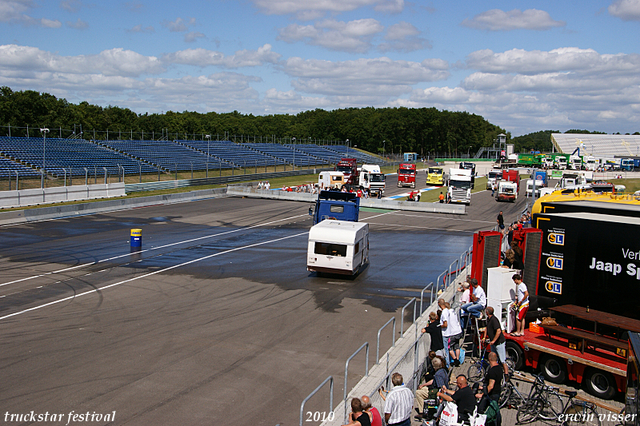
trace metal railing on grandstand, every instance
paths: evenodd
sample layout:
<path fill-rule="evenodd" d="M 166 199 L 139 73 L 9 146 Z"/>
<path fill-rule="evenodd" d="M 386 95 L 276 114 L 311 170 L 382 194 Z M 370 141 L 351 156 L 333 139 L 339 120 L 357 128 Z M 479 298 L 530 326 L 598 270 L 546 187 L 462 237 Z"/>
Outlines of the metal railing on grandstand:
<path fill-rule="evenodd" d="M 383 384 L 389 389 L 391 374 L 397 370 L 408 371 L 403 376 L 406 384 L 407 382 L 415 393 L 421 373 L 425 367 L 428 348 L 420 347 L 425 338 L 426 333 L 418 333 L 417 320 L 423 317 L 425 311 L 424 302 L 424 295 L 426 291 L 430 292 L 428 309 L 433 307 L 438 294 L 448 289 L 456 280 L 460 279 L 462 273 L 469 267 L 472 254 L 472 246 L 467 251 L 461 254 L 459 258 L 455 260 L 438 276 L 437 280 L 426 285 L 420 292 L 420 300 L 419 311 L 417 311 L 418 302 L 415 297 L 408 301 L 401 310 L 401 331 L 399 339 L 395 337 L 395 327 L 396 319 L 395 315 L 377 330 L 376 361 L 373 369 L 380 365 L 380 335 L 387 326 L 393 323 L 393 337 L 390 348 L 386 353 L 386 362 L 384 376 L 368 391 L 373 404 L 378 397 L 376 390 Z M 347 380 L 350 361 L 366 347 L 365 373 L 362 380 L 367 379 L 371 372 L 369 368 L 369 343 L 365 341 L 347 360 L 345 364 L 344 383 L 344 391 L 342 404 L 343 412 L 338 414 L 332 404 L 333 398 L 333 375 L 327 378 L 302 401 L 300 412 L 300 426 L 304 423 L 304 406 L 329 380 L 331 384 L 330 403 L 330 412 L 336 417 L 340 415 L 347 422 L 347 400 L 349 393 Z M 404 353 L 400 354 L 399 360 L 390 366 L 390 353 L 395 347 L 398 340 L 409 337 L 404 335 L 404 323 L 405 311 L 413 302 L 413 319 L 412 323 L 415 327 L 412 343 Z M 332 422 L 333 418 L 326 421 Z"/>

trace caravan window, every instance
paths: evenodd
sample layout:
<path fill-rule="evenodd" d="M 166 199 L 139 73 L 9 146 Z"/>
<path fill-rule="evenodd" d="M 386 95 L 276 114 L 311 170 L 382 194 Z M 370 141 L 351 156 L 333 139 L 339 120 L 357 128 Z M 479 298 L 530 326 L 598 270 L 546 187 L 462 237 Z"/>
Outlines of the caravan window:
<path fill-rule="evenodd" d="M 342 257 L 346 257 L 347 247 L 346 245 L 337 244 L 329 243 L 316 242 L 315 245 L 315 250 L 314 250 L 316 254 L 325 255 L 337 256 Z"/>
<path fill-rule="evenodd" d="M 354 252 L 356 255 L 360 250 L 360 244 L 362 240 L 358 241 L 355 245 Z"/>

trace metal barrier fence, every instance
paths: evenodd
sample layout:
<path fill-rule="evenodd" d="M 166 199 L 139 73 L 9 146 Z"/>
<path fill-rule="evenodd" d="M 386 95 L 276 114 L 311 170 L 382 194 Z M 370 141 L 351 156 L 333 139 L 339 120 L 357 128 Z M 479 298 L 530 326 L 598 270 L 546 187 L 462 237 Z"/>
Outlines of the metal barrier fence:
<path fill-rule="evenodd" d="M 424 287 L 420 294 L 420 314 L 416 319 L 417 311 L 417 298 L 413 298 L 402 307 L 401 314 L 401 337 L 395 339 L 395 316 L 379 328 L 377 336 L 376 357 L 376 364 L 369 370 L 369 345 L 367 341 L 351 355 L 345 364 L 344 391 L 344 399 L 335 409 L 330 401 L 332 419 L 323 419 L 322 426 L 329 426 L 338 425 L 343 419 L 346 424 L 348 412 L 347 400 L 349 395 L 355 396 L 368 395 L 373 406 L 384 407 L 384 401 L 377 391 L 383 384 L 389 390 L 391 374 L 395 372 L 402 374 L 405 384 L 415 392 L 422 374 L 426 366 L 426 360 L 430 346 L 430 339 L 428 333 L 418 333 L 418 320 L 425 320 L 425 313 L 437 310 L 436 295 L 440 291 L 439 286 L 440 279 L 444 277 L 441 296 L 452 301 L 456 290 L 454 283 L 462 281 L 464 272 L 469 271 L 472 248 L 470 248 L 457 259 L 449 265 L 448 269 L 438 276 L 435 287 L 433 281 Z M 366 347 L 365 374 L 358 384 L 348 392 L 348 370 L 350 361 Z M 381 365 L 379 352 L 380 346 L 380 333 L 391 323 L 393 323 L 393 340 L 390 348 L 386 353 L 386 365 Z M 414 304 L 412 325 L 404 332 L 404 322 L 405 310 L 412 303 Z M 304 399 L 300 413 L 300 426 L 303 424 L 303 411 L 304 405 L 330 378 L 333 387 L 333 377 L 329 376 L 323 383 Z M 424 310 L 424 293 L 430 289 L 429 306 Z M 330 397 L 333 401 L 332 389 Z M 452 269 L 453 264 L 457 266 Z"/>

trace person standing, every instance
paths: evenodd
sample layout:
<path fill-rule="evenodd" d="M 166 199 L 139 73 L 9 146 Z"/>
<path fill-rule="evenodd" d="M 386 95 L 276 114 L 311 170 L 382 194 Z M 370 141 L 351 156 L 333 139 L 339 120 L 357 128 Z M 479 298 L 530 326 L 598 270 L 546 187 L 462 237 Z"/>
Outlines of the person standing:
<path fill-rule="evenodd" d="M 485 337 L 488 338 L 492 351 L 497 353 L 503 368 L 505 376 L 509 374 L 508 367 L 506 363 L 506 339 L 502 330 L 500 322 L 496 316 L 494 316 L 494 307 L 488 306 L 485 311 L 487 316 L 486 334 Z"/>
<path fill-rule="evenodd" d="M 443 338 L 448 340 L 448 353 L 450 362 L 456 367 L 460 365 L 459 359 L 460 351 L 459 342 L 463 333 L 456 313 L 445 300 L 441 298 L 438 301 L 439 306 L 442 310 L 441 319 L 441 326 Z"/>
<path fill-rule="evenodd" d="M 445 357 L 445 350 L 443 340 L 442 331 L 439 322 L 438 316 L 436 312 L 431 312 L 429 315 L 429 324 L 424 328 L 422 330 L 423 333 L 429 333 L 430 337 L 430 350 L 435 352 L 439 356 Z"/>
<path fill-rule="evenodd" d="M 439 198 L 439 202 L 442 203 L 444 203 L 444 200 L 445 198 L 442 192 L 440 192 Z"/>
<path fill-rule="evenodd" d="M 398 426 L 410 426 L 411 422 L 410 418 L 414 400 L 414 396 L 411 390 L 406 387 L 403 382 L 403 378 L 401 374 L 396 372 L 391 375 L 391 380 L 394 387 L 388 394 L 386 398 L 384 411 L 385 415 L 385 423 L 389 426 L 397 425 Z"/>
<path fill-rule="evenodd" d="M 512 278 L 517 287 L 516 290 L 516 306 L 517 310 L 516 315 L 516 332 L 511 334 L 514 336 L 524 336 L 525 318 L 528 310 L 529 304 L 529 296 L 528 289 L 525 283 L 523 283 L 522 278 L 519 274 L 515 274 Z"/>
<path fill-rule="evenodd" d="M 496 220 L 499 228 L 500 230 L 504 230 L 505 226 L 504 227 L 504 222 L 503 211 L 500 211 L 498 215 Z"/>

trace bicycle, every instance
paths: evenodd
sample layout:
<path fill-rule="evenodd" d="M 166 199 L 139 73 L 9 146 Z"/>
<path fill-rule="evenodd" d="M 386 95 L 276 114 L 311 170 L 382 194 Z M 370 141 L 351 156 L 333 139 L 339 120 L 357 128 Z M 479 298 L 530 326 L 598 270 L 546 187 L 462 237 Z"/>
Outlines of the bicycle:
<path fill-rule="evenodd" d="M 584 425 L 593 426 L 600 426 L 601 424 L 599 416 L 595 408 L 595 404 L 585 401 L 573 399 L 577 396 L 577 391 L 565 391 L 565 393 L 569 398 L 563 412 L 559 415 L 558 419 L 562 426 Z"/>
<path fill-rule="evenodd" d="M 512 378 L 509 380 L 505 380 L 502 385 L 500 397 L 498 401 L 500 408 L 517 408 L 525 402 L 526 398 L 524 395 L 519 392 L 517 385 L 513 385 Z"/>
<path fill-rule="evenodd" d="M 474 362 L 470 365 L 467 371 L 467 377 L 469 381 L 475 383 L 479 383 L 483 381 L 488 370 L 489 370 L 490 366 L 487 355 L 489 350 L 490 350 L 490 346 L 487 340 L 486 340 L 480 344 L 481 353 L 479 358 Z M 511 358 L 507 358 L 505 361 L 510 372 L 512 372 L 515 370 L 515 366 Z"/>
<path fill-rule="evenodd" d="M 535 380 L 527 398 L 518 409 L 516 416 L 518 424 L 530 423 L 539 418 L 546 420 L 554 420 L 558 419 L 564 408 L 564 404 L 555 388 L 545 385 L 544 378 L 540 375 L 534 375 Z"/>

